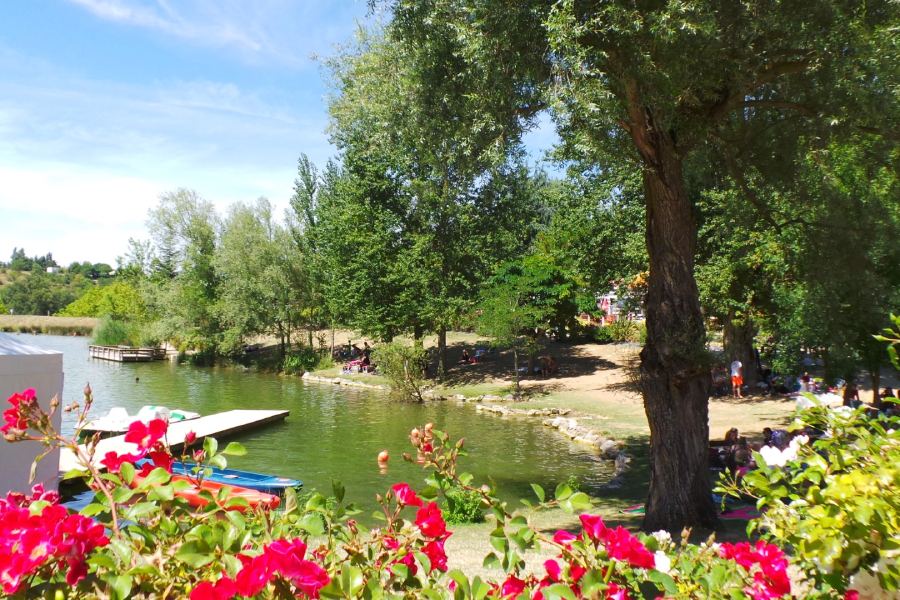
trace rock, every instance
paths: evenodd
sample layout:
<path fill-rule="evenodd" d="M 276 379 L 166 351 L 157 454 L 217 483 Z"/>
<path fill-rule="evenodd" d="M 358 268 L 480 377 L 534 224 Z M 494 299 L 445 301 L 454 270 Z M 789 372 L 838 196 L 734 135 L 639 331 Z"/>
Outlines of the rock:
<path fill-rule="evenodd" d="M 613 440 L 605 439 L 600 445 L 600 450 L 604 457 L 609 458 L 617 458 L 619 454 L 619 448 L 617 443 Z"/>

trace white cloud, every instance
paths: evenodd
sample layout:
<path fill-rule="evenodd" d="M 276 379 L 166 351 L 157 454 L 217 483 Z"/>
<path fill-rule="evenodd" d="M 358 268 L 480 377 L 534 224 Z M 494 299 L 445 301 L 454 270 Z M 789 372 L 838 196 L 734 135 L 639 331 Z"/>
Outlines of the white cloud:
<path fill-rule="evenodd" d="M 168 0 L 67 0 L 72 4 L 81 8 L 98 18 L 122 25 L 141 28 L 179 39 L 198 46 L 233 49 L 246 60 L 256 63 L 272 60 L 290 66 L 309 66 L 312 52 L 321 52 L 336 43 L 346 39 L 356 20 L 365 14 L 367 4 L 362 0 L 339 2 L 334 0 L 298 2 L 294 0 L 189 0 L 172 3 Z"/>

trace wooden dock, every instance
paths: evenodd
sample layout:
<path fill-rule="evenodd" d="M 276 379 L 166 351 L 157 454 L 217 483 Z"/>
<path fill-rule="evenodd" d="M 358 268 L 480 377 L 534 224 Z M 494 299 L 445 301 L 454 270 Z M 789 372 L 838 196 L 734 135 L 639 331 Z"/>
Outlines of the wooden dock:
<path fill-rule="evenodd" d="M 166 350 L 159 348 L 136 348 L 128 346 L 107 346 L 89 345 L 89 354 L 90 358 L 114 361 L 119 362 L 147 362 L 155 360 L 162 360 L 166 358 Z"/>
<path fill-rule="evenodd" d="M 166 436 L 167 442 L 176 455 L 183 445 L 186 434 L 192 431 L 196 434 L 197 440 L 192 446 L 198 448 L 203 446 L 198 442 L 207 437 L 214 437 L 219 440 L 278 421 L 284 420 L 289 414 L 289 410 L 232 410 L 190 420 L 170 423 Z M 136 453 L 138 447 L 125 441 L 123 435 L 102 439 L 98 442 L 93 461 L 94 465 L 103 468 L 100 464 L 107 452 L 114 451 L 120 454 Z M 63 473 L 79 468 L 74 453 L 64 448 L 60 454 L 59 471 Z"/>

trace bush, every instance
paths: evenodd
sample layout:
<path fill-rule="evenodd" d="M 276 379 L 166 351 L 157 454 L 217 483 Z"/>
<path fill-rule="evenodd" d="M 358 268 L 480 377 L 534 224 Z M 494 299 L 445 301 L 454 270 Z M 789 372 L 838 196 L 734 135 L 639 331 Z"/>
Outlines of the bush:
<path fill-rule="evenodd" d="M 724 477 L 719 490 L 733 495 L 756 498 L 763 515 L 748 525 L 749 530 L 776 544 L 793 549 L 793 562 L 802 569 L 809 582 L 822 593 L 843 593 L 848 587 L 858 589 L 863 597 L 889 597 L 880 590 L 898 590 L 900 586 L 900 529 L 900 493 L 896 490 L 900 479 L 900 419 L 881 414 L 877 419 L 868 414 L 866 406 L 854 412 L 847 408 L 830 409 L 817 406 L 799 414 L 791 428 L 797 432 L 829 432 L 813 442 L 805 434 L 794 437 L 787 449 L 754 454 L 758 468 L 749 472 L 739 481 Z M 805 394 L 814 403 L 818 403 L 813 395 Z"/>
<path fill-rule="evenodd" d="M 404 345 L 396 342 L 379 345 L 373 352 L 373 363 L 376 364 L 381 374 L 388 378 L 392 390 L 405 398 L 423 401 L 423 394 L 426 383 L 423 368 L 427 360 L 425 352 L 422 347 Z"/>
<path fill-rule="evenodd" d="M 480 523 L 484 521 L 484 510 L 481 493 L 470 491 L 460 487 L 453 487 L 445 493 L 446 505 L 444 516 L 447 523 L 452 524 Z"/>
<path fill-rule="evenodd" d="M 352 518 L 358 512 L 343 503 L 344 488 L 334 483 L 332 499 L 314 492 L 302 497 L 288 489 L 277 512 L 274 497 L 261 498 L 256 508 L 243 499 L 195 492 L 208 466 L 226 467 L 226 455 L 243 455 L 243 447 L 233 442 L 221 450 L 212 437 L 184 451 L 200 463 L 200 474 L 186 478 L 172 475 L 165 420 L 132 423 L 125 438 L 134 443 L 136 454 L 105 453 L 103 475 L 92 466 L 96 440 L 83 447 L 55 431 L 31 389 L 9 397 L 0 432 L 7 441 L 39 443 L 48 448 L 66 447 L 84 469 L 66 477 L 83 477 L 95 496 L 78 514 L 60 507 L 58 494 L 36 486 L 31 494 L 10 494 L 0 502 L 0 542 L 0 592 L 15 598 L 216 598 L 432 598 L 436 600 L 532 598 L 559 599 L 590 598 L 789 599 L 896 598 L 900 526 L 897 513 L 898 451 L 900 444 L 896 417 L 882 423 L 865 419 L 863 411 L 828 415 L 817 409 L 803 415 L 801 424 L 831 427 L 831 438 L 755 455 L 761 467 L 734 484 L 739 492 L 757 492 L 766 514 L 751 526 L 770 541 L 692 544 L 661 531 L 646 535 L 607 525 L 598 515 L 582 513 L 578 530 L 550 533 L 530 522 L 527 513 L 514 512 L 488 487 L 473 483 L 473 475 L 457 471 L 464 443 L 436 430 L 431 436 L 412 436 L 418 460 L 426 471 L 426 487 L 419 492 L 401 482 L 378 495 L 380 524 L 371 530 Z M 505 573 L 487 580 L 448 568 L 445 546 L 450 518 L 432 499 L 440 495 L 463 498 L 451 510 L 470 516 L 476 498 L 496 519 L 483 567 Z M 564 483 L 558 486 L 550 502 L 541 486 L 532 485 L 541 507 L 580 512 L 591 508 L 589 497 Z M 526 570 L 525 554 L 547 551 L 555 553 L 537 574 Z M 87 388 L 79 420 L 93 400 Z M 138 467 L 134 462 L 145 456 L 154 462 Z"/>
<path fill-rule="evenodd" d="M 607 325 L 606 328 L 609 329 L 609 334 L 612 338 L 614 342 L 631 342 L 636 343 L 640 341 L 640 329 L 637 323 L 633 321 L 625 319 L 620 319 Z"/>
<path fill-rule="evenodd" d="M 316 369 L 321 361 L 321 354 L 312 348 L 305 346 L 301 346 L 300 348 L 289 352 L 284 358 L 283 362 L 282 369 L 286 374 L 302 374 L 307 371 L 312 371 Z"/>
<path fill-rule="evenodd" d="M 606 344 L 614 342 L 612 332 L 610 328 L 605 326 L 598 326 L 594 331 L 594 342 L 601 344 Z"/>
<path fill-rule="evenodd" d="M 93 340 L 96 345 L 110 346 L 121 345 L 134 345 L 134 335 L 133 327 L 128 323 L 108 317 L 103 317 L 94 331 Z"/>

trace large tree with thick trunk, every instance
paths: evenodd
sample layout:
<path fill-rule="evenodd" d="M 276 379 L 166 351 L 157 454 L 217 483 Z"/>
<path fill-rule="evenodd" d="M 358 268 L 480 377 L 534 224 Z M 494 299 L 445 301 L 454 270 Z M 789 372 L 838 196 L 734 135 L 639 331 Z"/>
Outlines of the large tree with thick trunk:
<path fill-rule="evenodd" d="M 745 0 L 691 2 L 652 0 L 564 0 L 548 3 L 542 0 L 394 0 L 389 35 L 398 43 L 425 47 L 449 29 L 459 45 L 459 63 L 482 71 L 484 83 L 466 93 L 483 111 L 483 121 L 504 124 L 503 135 L 512 139 L 532 124 L 538 111 L 550 107 L 570 156 L 599 165 L 630 161 L 642 172 L 646 209 L 646 238 L 650 267 L 646 306 L 648 337 L 641 355 L 641 382 L 651 434 L 651 481 L 644 528 L 677 530 L 689 525 L 713 526 L 716 521 L 707 468 L 709 367 L 705 354 L 705 333 L 694 272 L 697 227 L 684 166 L 695 149 L 710 144 L 728 144 L 732 129 L 751 127 L 755 118 L 773 111 L 797 114 L 808 123 L 810 132 L 824 121 L 832 130 L 876 127 L 870 118 L 878 101 L 897 102 L 888 84 L 895 42 L 891 42 L 890 24 L 896 21 L 897 5 L 885 0 L 872 2 Z"/>

